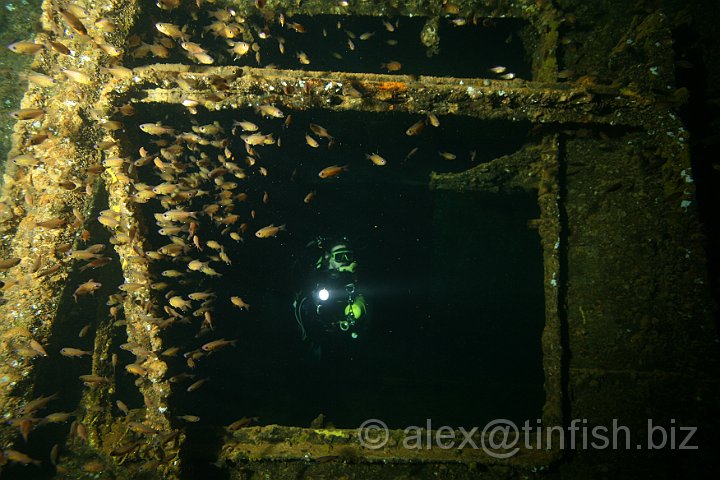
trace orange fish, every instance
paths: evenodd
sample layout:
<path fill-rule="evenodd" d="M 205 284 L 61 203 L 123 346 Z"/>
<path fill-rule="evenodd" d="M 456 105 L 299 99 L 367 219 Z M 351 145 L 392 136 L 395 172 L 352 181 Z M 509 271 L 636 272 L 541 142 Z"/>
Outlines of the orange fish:
<path fill-rule="evenodd" d="M 81 357 L 84 355 L 92 355 L 93 352 L 89 351 L 86 351 L 70 347 L 65 347 L 60 350 L 60 354 L 67 357 Z"/>
<path fill-rule="evenodd" d="M 31 463 L 35 465 L 39 465 L 42 463 L 38 460 L 36 460 L 21 452 L 14 450 L 4 450 L 4 459 L 5 459 L 11 462 L 18 463 L 23 465 L 27 465 Z"/>
<path fill-rule="evenodd" d="M 374 165 L 381 166 L 386 165 L 387 161 L 377 153 L 373 153 L 375 154 L 366 154 L 366 158 L 370 160 L 371 160 Z"/>
<path fill-rule="evenodd" d="M 313 132 L 314 133 L 320 137 L 326 138 L 329 139 L 333 138 L 325 128 L 317 124 L 311 123 L 310 122 L 309 127 Z"/>
<path fill-rule="evenodd" d="M 422 119 L 410 126 L 406 131 L 406 135 L 411 136 L 420 134 L 424 128 L 425 124 L 425 120 L 423 119 Z"/>
<path fill-rule="evenodd" d="M 262 228 L 258 230 L 255 234 L 257 238 L 266 238 L 275 237 L 279 231 L 286 231 L 285 224 L 279 226 L 275 226 L 271 224 L 271 225 Z"/>
<path fill-rule="evenodd" d="M 186 390 L 187 392 L 191 392 L 196 390 L 202 386 L 208 379 L 209 378 L 204 378 L 195 382 L 189 386 Z"/>
<path fill-rule="evenodd" d="M 43 44 L 37 44 L 33 42 L 25 41 L 18 41 L 7 46 L 12 51 L 16 53 L 25 54 L 34 54 L 43 48 Z"/>
<path fill-rule="evenodd" d="M 313 148 L 318 148 L 319 146 L 318 142 L 312 137 L 308 134 L 306 134 L 305 137 L 307 145 Z"/>
<path fill-rule="evenodd" d="M 336 165 L 331 166 L 327 167 L 320 171 L 318 175 L 321 178 L 329 178 L 337 175 L 344 171 L 348 170 L 349 165 L 340 166 Z"/>
<path fill-rule="evenodd" d="M 215 340 L 202 345 L 202 350 L 206 351 L 211 352 L 229 345 L 235 346 L 238 340 L 232 340 L 218 339 L 220 340 Z"/>
<path fill-rule="evenodd" d="M 402 64 L 400 62 L 391 60 L 386 63 L 382 63 L 381 62 L 380 67 L 388 70 L 388 72 L 394 72 L 398 71 L 402 68 Z"/>
<path fill-rule="evenodd" d="M 249 309 L 251 305 L 245 302 L 241 297 L 237 296 L 232 296 L 231 299 L 232 304 L 236 306 L 241 309 L 249 310 Z"/>

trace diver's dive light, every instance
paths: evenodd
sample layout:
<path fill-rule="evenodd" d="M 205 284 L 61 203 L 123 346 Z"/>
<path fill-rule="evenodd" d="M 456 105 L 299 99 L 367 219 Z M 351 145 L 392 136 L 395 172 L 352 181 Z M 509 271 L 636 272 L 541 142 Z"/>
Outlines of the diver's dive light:
<path fill-rule="evenodd" d="M 329 296 L 330 296 L 329 291 L 325 288 L 323 288 L 318 291 L 318 297 L 320 301 L 324 301 L 328 300 Z"/>

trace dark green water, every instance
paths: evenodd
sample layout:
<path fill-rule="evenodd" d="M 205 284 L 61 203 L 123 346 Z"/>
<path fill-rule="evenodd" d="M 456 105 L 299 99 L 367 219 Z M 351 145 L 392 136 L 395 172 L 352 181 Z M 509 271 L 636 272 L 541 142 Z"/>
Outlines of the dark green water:
<path fill-rule="evenodd" d="M 396 428 L 425 422 L 426 417 L 445 424 L 470 426 L 495 418 L 523 419 L 539 417 L 543 402 L 540 336 L 544 321 L 541 249 L 536 231 L 527 228 L 527 221 L 539 215 L 532 194 L 499 195 L 430 191 L 426 185 L 430 171 L 461 171 L 479 163 L 516 150 L 524 142 L 528 125 L 506 122 L 492 123 L 457 117 L 441 118 L 441 128 L 428 127 L 421 137 L 407 137 L 403 131 L 419 117 L 397 114 L 376 115 L 311 111 L 292 113 L 294 126 L 284 132 L 280 120 L 264 121 L 263 132 L 282 137 L 283 147 L 258 147 L 267 176 L 254 174 L 240 186 L 250 197 L 234 210 L 247 216 L 252 208 L 257 213 L 244 243 L 234 243 L 209 222 L 201 222 L 201 238 L 221 240 L 234 265 L 217 267 L 222 278 L 202 277 L 186 286 L 173 286 L 176 295 L 208 289 L 218 293 L 215 307 L 216 331 L 196 340 L 198 324 L 174 326 L 166 334 L 168 343 L 188 351 L 216 338 L 238 339 L 237 345 L 201 359 L 193 374 L 211 379 L 199 390 L 188 394 L 180 384 L 174 399 L 176 413 L 200 415 L 202 425 L 226 425 L 243 416 L 258 416 L 261 423 L 307 426 L 321 412 L 338 427 L 354 428 L 366 418 L 379 418 Z M 349 238 L 359 261 L 358 282 L 370 305 L 370 329 L 361 340 L 325 345 L 321 361 L 312 360 L 301 340 L 291 305 L 296 291 L 306 287 L 312 272 L 299 268 L 307 252 L 305 244 L 319 235 Z M 312 122 L 325 126 L 339 141 L 333 149 L 312 149 L 304 145 L 305 130 L 298 126 Z M 228 131 L 231 119 L 259 120 L 251 110 L 198 116 L 199 125 L 218 120 Z M 288 230 L 271 239 L 256 239 L 251 232 L 269 223 L 286 224 Z M 350 164 L 349 170 L 335 178 L 320 180 L 316 172 L 331 163 Z M 237 294 L 253 305 L 249 312 L 239 312 L 227 299 Z M 363 155 L 378 151 L 389 161 L 385 167 L 374 166 Z M 184 359 L 171 360 L 171 376 L 188 370 Z M 454 151 L 458 157 L 454 162 L 441 159 L 437 151 Z M 159 211 L 156 201 L 142 206 L 148 217 Z M 317 191 L 315 202 L 306 205 L 301 199 L 309 191 Z M 159 184 L 150 167 L 144 168 L 147 183 Z M 178 265 L 160 261 L 152 269 L 158 272 Z M 188 210 L 198 210 L 211 199 L 196 199 Z M 167 243 L 167 239 L 151 233 L 154 248 Z M 421 149 L 411 159 L 403 160 L 413 145 Z M 180 115 L 168 115 L 156 119 L 171 124 Z M 260 201 L 265 191 L 270 195 L 267 205 Z M 475 161 L 470 160 L 470 150 L 477 151 Z M 237 138 L 230 150 L 240 149 Z"/>

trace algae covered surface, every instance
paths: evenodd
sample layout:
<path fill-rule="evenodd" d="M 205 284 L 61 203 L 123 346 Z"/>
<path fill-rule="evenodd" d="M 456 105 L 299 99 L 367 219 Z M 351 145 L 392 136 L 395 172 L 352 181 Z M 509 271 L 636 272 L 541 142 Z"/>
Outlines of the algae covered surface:
<path fill-rule="evenodd" d="M 34 55 L 0 52 L 2 157 L 8 156 L 0 200 L 0 414 L 0 469 L 6 478 L 561 478 L 702 476 L 716 468 L 712 451 L 718 444 L 717 334 L 713 306 L 718 271 L 708 264 L 716 230 L 706 213 L 717 164 L 709 155 L 718 144 L 693 115 L 712 116 L 695 99 L 718 94 L 700 81 L 717 73 L 689 34 L 713 37 L 699 16 L 712 11 L 665 2 L 485 1 L 296 1 L 214 2 L 120 0 L 108 2 L 5 3 L 0 21 L 4 44 L 30 39 L 44 47 Z M 696 428 L 698 450 L 540 447 L 527 439 L 517 450 L 479 447 L 504 429 L 487 431 L 497 420 L 540 427 L 607 426 L 618 420 L 641 439 L 648 423 Z M 461 446 L 429 445 L 443 433 L 466 438 Z M 386 429 L 359 428 L 371 419 Z"/>
<path fill-rule="evenodd" d="M 10 138 L 15 120 L 9 115 L 20 107 L 20 101 L 26 89 L 26 82 L 23 77 L 31 62 L 32 57 L 15 54 L 8 49 L 3 48 L 0 52 L 0 158 L 4 160 L 10 148 Z M 0 44 L 4 46 L 18 41 L 32 39 L 39 27 L 39 21 L 41 0 L 21 0 L 19 1 L 4 1 L 0 7 Z"/>

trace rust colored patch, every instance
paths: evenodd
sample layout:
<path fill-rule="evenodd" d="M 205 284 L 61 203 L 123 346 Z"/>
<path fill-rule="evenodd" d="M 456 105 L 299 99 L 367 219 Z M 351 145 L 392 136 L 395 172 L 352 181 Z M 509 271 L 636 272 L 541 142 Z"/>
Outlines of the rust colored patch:
<path fill-rule="evenodd" d="M 389 91 L 395 93 L 399 93 L 407 91 L 407 84 L 400 82 L 382 82 L 378 84 L 378 89 L 382 91 Z"/>

